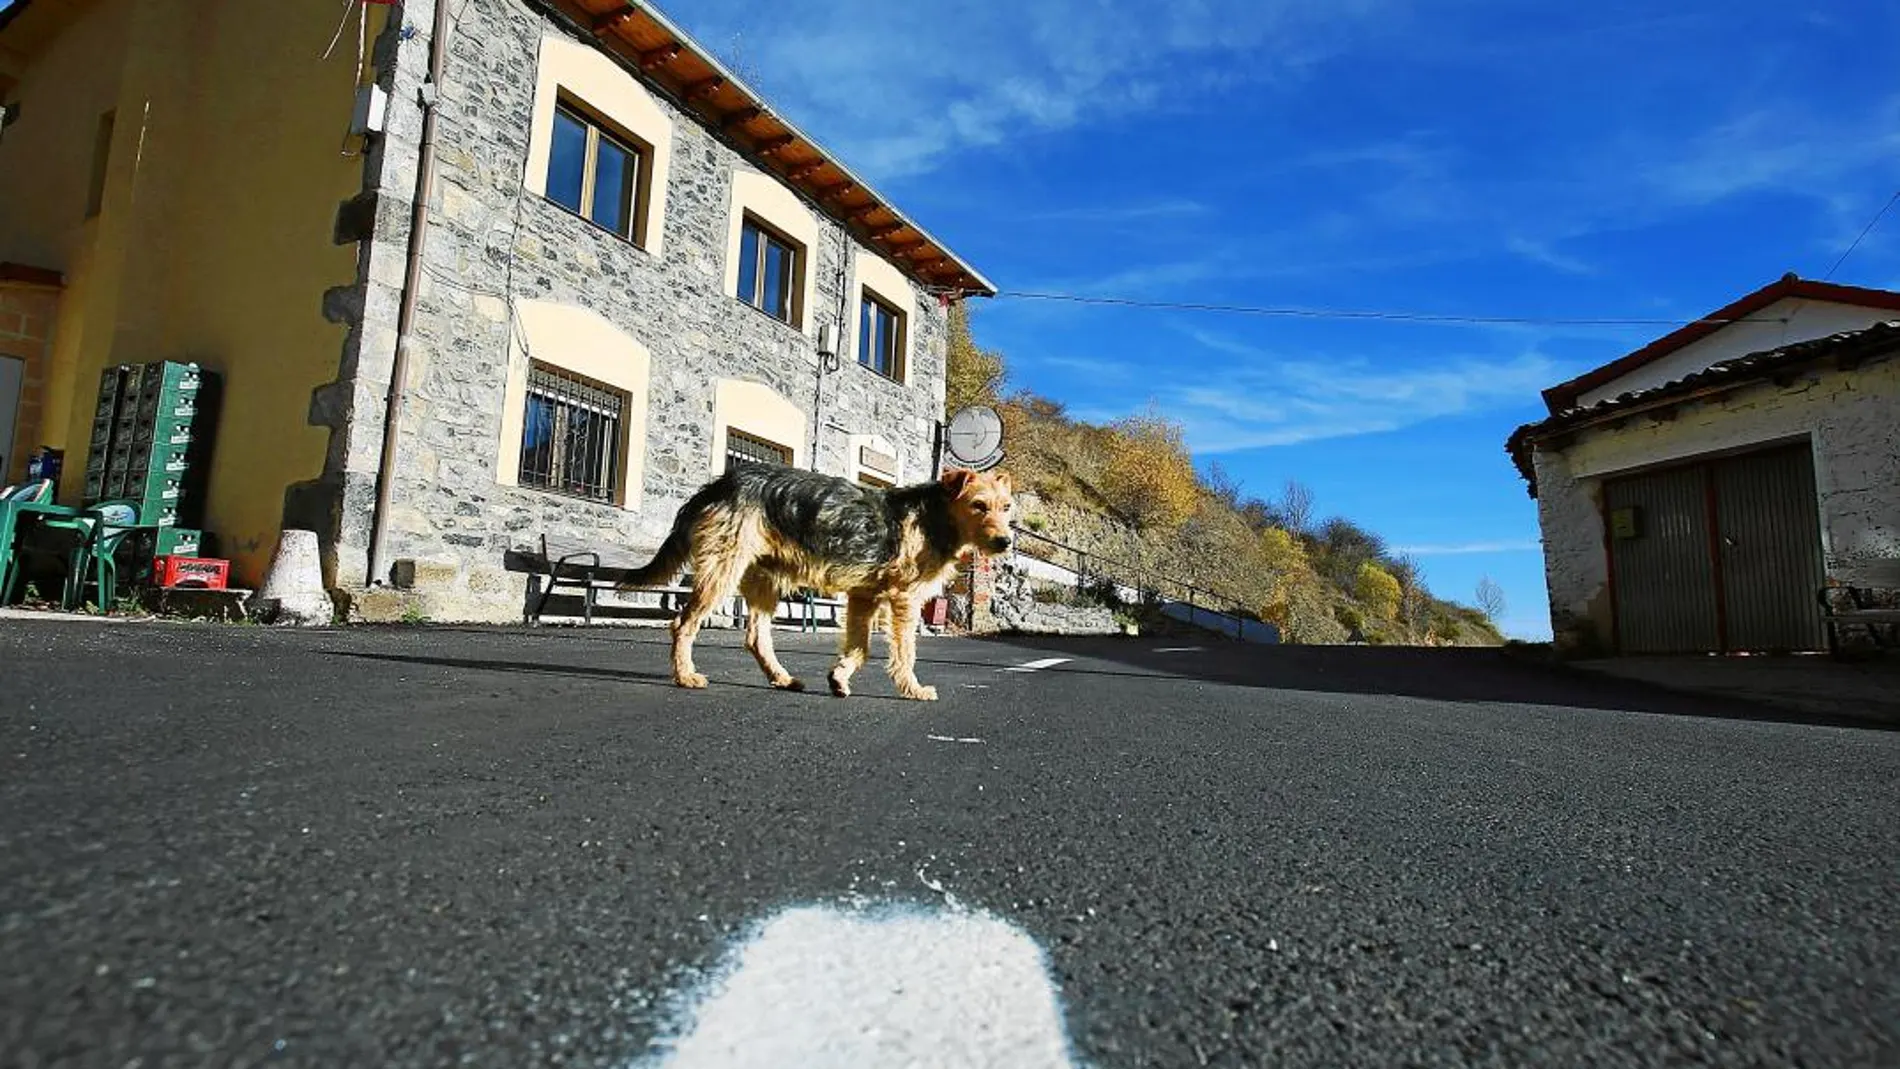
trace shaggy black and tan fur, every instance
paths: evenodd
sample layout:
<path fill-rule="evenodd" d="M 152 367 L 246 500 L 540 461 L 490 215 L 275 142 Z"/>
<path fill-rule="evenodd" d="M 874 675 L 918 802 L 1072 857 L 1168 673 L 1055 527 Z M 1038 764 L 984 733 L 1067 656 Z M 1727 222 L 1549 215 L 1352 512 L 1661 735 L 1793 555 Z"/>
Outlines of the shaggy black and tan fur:
<path fill-rule="evenodd" d="M 888 613 L 891 650 L 889 672 L 901 696 L 934 701 L 937 692 L 916 679 L 914 638 L 922 601 L 939 590 L 965 552 L 998 553 L 1010 547 L 1011 480 L 1007 474 L 953 469 L 937 481 L 884 490 L 812 472 L 774 465 L 741 463 L 700 490 L 683 506 L 656 557 L 621 584 L 624 589 L 668 584 L 689 564 L 693 575 L 692 595 L 672 625 L 674 678 L 681 687 L 702 688 L 708 681 L 694 666 L 691 645 L 712 608 L 738 591 L 749 606 L 746 643 L 773 686 L 799 691 L 804 685 L 783 668 L 772 647 L 771 621 L 781 597 L 801 588 L 843 594 L 846 606 L 839 656 L 828 676 L 832 693 L 846 697 L 851 676 L 868 658 L 872 623 Z"/>

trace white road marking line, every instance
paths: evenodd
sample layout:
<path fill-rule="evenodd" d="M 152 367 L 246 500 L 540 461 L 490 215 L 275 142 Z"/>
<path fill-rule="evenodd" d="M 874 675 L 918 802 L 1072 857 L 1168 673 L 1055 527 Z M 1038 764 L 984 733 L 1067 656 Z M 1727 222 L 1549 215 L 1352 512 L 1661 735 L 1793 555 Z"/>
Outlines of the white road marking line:
<path fill-rule="evenodd" d="M 928 734 L 926 738 L 934 741 L 969 744 L 979 744 L 985 741 L 981 738 L 973 737 L 953 737 Z"/>
<path fill-rule="evenodd" d="M 1016 666 L 1000 669 L 1003 671 L 1025 673 L 1047 669 L 1068 662 L 1072 659 L 1066 658 L 1048 658 L 1029 662 Z"/>
<path fill-rule="evenodd" d="M 1040 946 L 1023 931 L 983 911 L 892 906 L 864 910 L 815 906 L 787 909 L 758 927 L 691 991 L 681 993 L 679 1018 L 635 1065 L 699 1069 L 799 1066 L 1006 1065 L 1045 1069 L 1070 1069 L 1075 1065 L 1056 990 Z M 936 891 L 942 886 L 922 877 Z"/>
<path fill-rule="evenodd" d="M 1200 646 L 1188 646 L 1184 647 L 1170 647 L 1158 648 L 1153 651 L 1156 653 L 1203 652 L 1205 648 Z"/>

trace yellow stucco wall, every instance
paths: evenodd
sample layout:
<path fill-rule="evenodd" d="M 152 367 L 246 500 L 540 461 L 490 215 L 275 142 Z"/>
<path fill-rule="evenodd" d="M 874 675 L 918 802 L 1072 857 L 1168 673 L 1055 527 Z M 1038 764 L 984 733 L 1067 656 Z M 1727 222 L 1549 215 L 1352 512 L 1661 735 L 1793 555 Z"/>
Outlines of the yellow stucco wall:
<path fill-rule="evenodd" d="M 362 188 L 362 160 L 342 155 L 356 80 L 354 39 L 320 62 L 339 15 L 336 4 L 277 3 L 260 23 L 256 0 L 96 0 L 76 6 L 55 33 L 36 27 L 12 97 L 24 103 L 22 116 L 0 144 L 0 258 L 61 270 L 68 277 L 55 330 L 43 440 L 68 451 L 60 499 L 76 502 L 82 493 L 86 442 L 99 372 L 111 363 L 193 359 L 224 374 L 225 402 L 209 476 L 206 523 L 245 585 L 258 583 L 276 542 L 286 486 L 320 475 L 329 432 L 307 424 L 311 390 L 335 377 L 345 329 L 322 318 L 324 291 L 355 279 L 355 249 L 331 241 L 337 205 Z M 103 208 L 95 219 L 83 218 L 99 114 L 116 111 Z M 372 5 L 371 35 L 379 30 L 383 9 Z"/>

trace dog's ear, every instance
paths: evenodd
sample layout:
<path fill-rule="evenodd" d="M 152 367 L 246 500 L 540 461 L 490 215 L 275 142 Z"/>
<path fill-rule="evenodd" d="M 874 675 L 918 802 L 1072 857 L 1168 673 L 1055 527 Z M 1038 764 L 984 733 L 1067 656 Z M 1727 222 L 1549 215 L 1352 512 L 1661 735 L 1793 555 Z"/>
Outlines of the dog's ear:
<path fill-rule="evenodd" d="M 949 497 L 953 500 L 963 495 L 977 474 L 972 470 L 960 468 L 953 468 L 945 471 L 941 477 L 940 481 Z"/>
<path fill-rule="evenodd" d="M 999 491 L 1005 494 L 1013 494 L 1013 481 L 1011 475 L 1007 472 L 997 472 L 992 481 Z"/>

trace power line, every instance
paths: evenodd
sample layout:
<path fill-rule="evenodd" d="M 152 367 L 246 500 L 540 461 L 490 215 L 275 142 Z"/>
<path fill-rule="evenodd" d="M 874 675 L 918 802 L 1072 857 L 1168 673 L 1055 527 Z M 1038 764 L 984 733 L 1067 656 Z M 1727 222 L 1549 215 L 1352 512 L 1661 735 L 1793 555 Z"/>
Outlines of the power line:
<path fill-rule="evenodd" d="M 1485 325 L 1638 326 L 1747 323 L 1786 323 L 1785 317 L 1758 317 L 1679 319 L 1639 317 L 1567 317 L 1462 315 L 1402 311 L 1254 306 L 1149 300 L 1030 291 L 998 291 L 996 298 L 1033 300 L 1165 310 L 1208 312 L 1287 318 L 1340 319 Z"/>
<path fill-rule="evenodd" d="M 1896 190 L 1891 198 L 1874 216 L 1823 277 L 1823 281 L 1830 280 L 1834 274 L 1868 234 L 1875 228 L 1884 216 L 1900 198 L 1900 190 Z"/>

